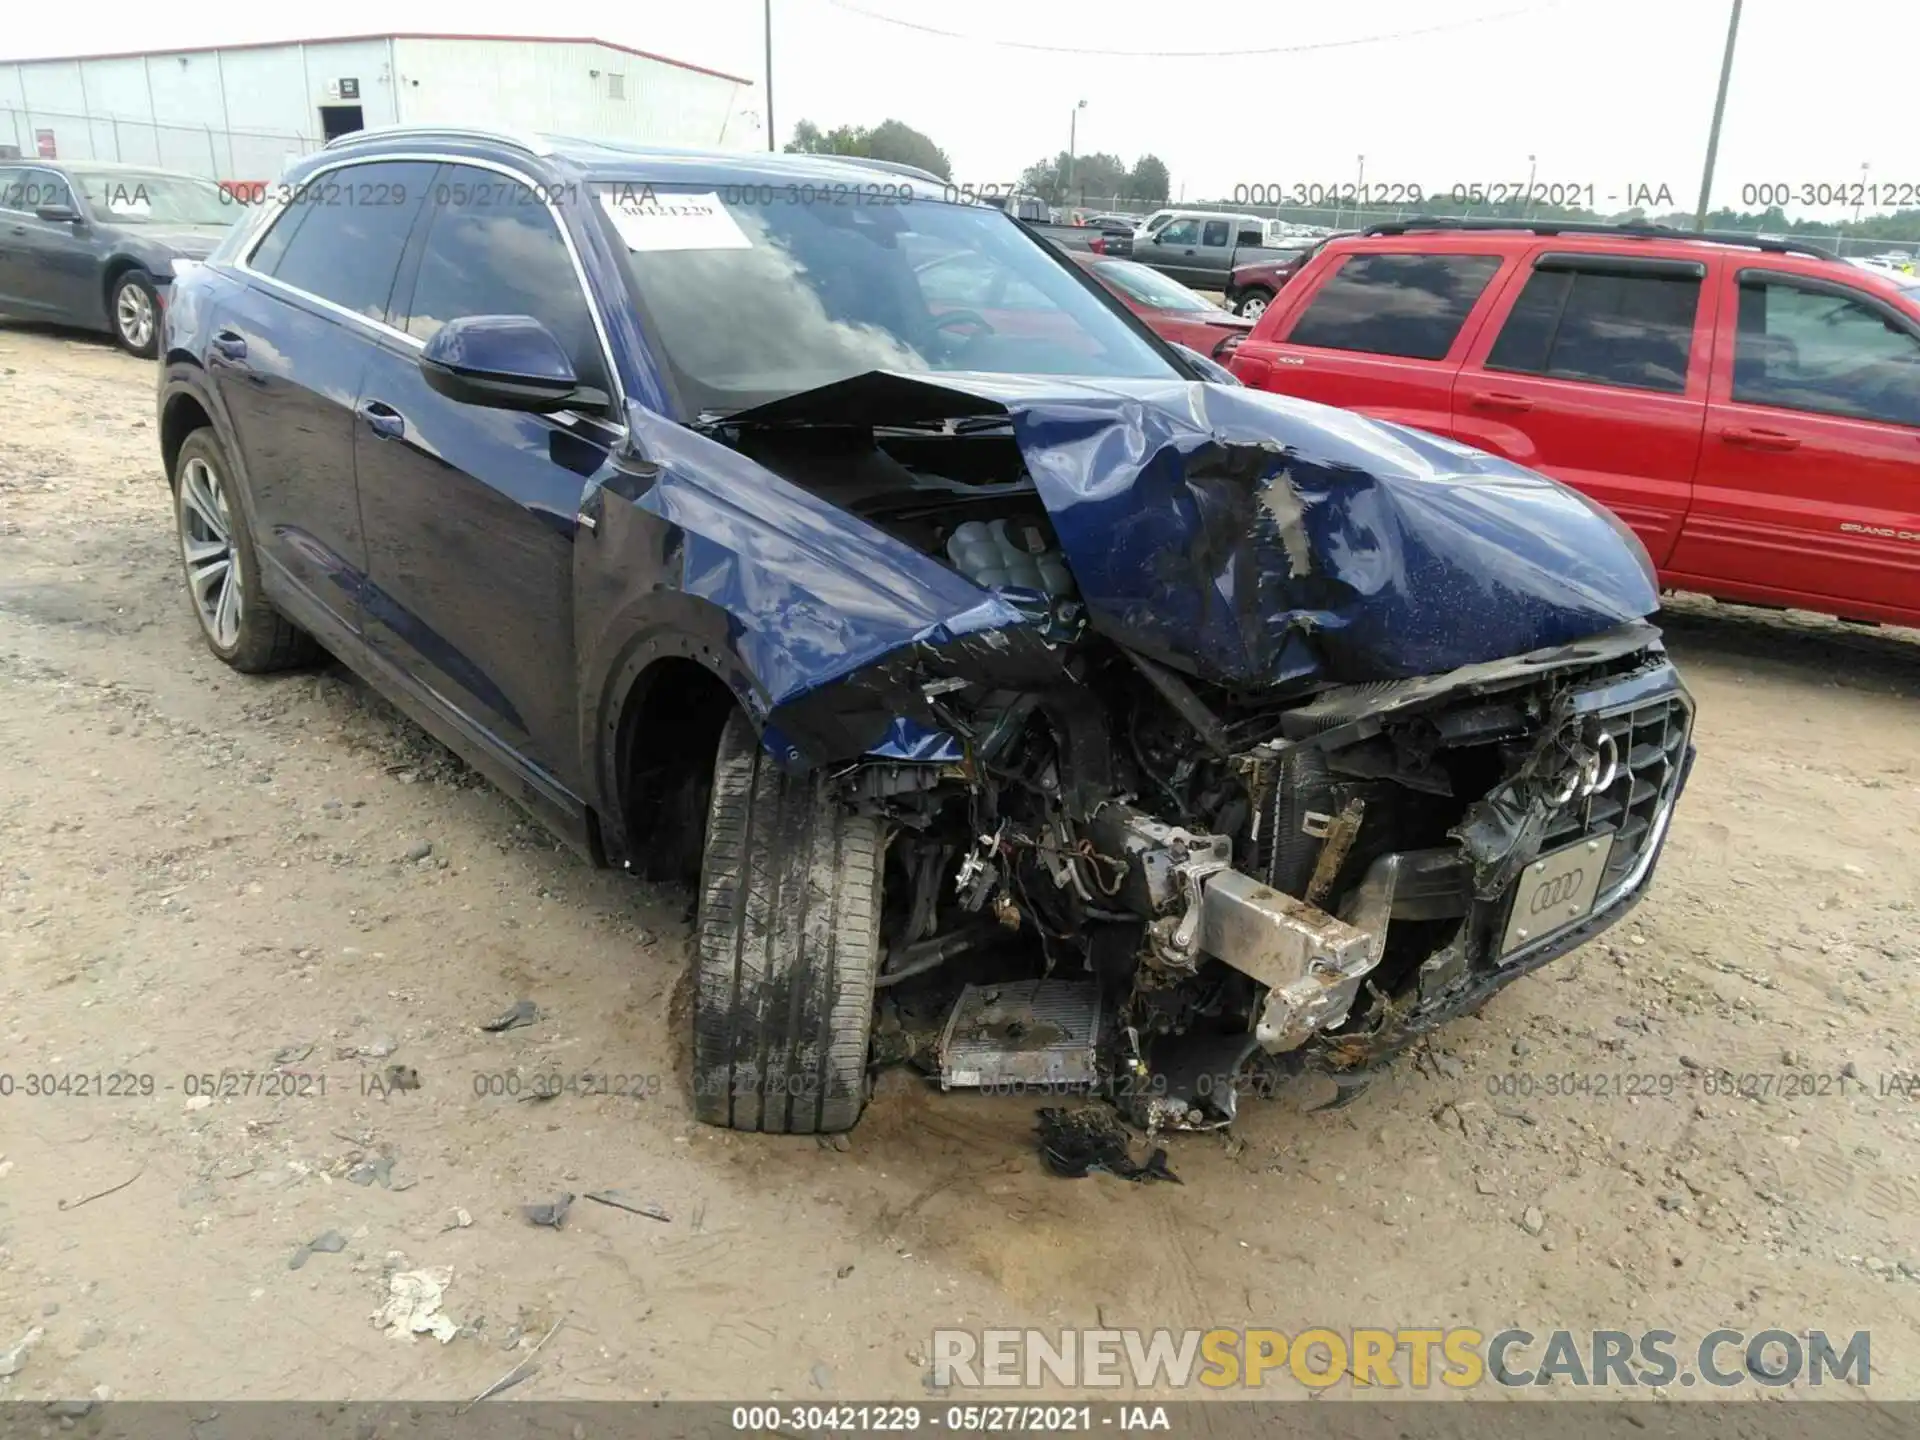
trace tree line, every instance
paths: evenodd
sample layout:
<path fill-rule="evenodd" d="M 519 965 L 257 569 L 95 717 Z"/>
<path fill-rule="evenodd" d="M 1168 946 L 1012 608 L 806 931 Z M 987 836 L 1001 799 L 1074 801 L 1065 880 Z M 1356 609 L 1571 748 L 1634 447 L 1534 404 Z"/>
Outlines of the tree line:
<path fill-rule="evenodd" d="M 1121 202 L 1150 207 L 1164 203 L 1170 195 L 1170 176 L 1166 165 L 1153 154 L 1143 154 L 1130 166 L 1119 156 L 1102 152 L 1073 156 L 1064 151 L 1028 165 L 1018 178 L 1018 188 L 1056 205 Z M 953 179 L 949 156 L 929 136 L 891 117 L 872 127 L 844 125 L 825 130 L 810 120 L 801 119 L 785 147 L 786 152 L 841 155 L 914 165 L 947 180 Z M 979 186 L 1008 183 L 991 177 L 969 177 L 969 183 Z"/>

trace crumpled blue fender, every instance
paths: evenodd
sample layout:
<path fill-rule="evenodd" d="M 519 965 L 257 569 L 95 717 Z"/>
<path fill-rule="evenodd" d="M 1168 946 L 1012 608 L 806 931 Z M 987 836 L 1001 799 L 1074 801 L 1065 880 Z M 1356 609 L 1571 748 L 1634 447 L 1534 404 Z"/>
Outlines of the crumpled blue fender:
<path fill-rule="evenodd" d="M 711 602 L 727 614 L 732 646 L 759 689 L 748 701 L 763 720 L 767 712 L 915 642 L 943 643 L 978 631 L 1030 623 L 1020 611 L 932 558 L 780 477 L 745 455 L 658 417 L 641 421 L 640 441 L 659 475 L 633 502 L 679 531 L 677 589 Z"/>

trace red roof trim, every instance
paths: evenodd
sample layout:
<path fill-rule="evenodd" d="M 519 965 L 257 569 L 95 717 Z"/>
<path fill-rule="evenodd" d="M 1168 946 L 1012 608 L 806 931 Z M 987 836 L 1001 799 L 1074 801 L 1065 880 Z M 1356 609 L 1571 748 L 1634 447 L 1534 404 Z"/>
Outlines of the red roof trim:
<path fill-rule="evenodd" d="M 387 40 L 452 40 L 461 41 L 596 45 L 677 68 L 728 80 L 740 85 L 754 85 L 754 80 L 591 36 L 529 36 L 416 32 L 388 32 L 376 34 L 306 37 L 227 44 L 68 55 L 0 58 L 0 64 L 23 64 L 86 61 L 260 49 L 299 45 L 316 45 Z"/>

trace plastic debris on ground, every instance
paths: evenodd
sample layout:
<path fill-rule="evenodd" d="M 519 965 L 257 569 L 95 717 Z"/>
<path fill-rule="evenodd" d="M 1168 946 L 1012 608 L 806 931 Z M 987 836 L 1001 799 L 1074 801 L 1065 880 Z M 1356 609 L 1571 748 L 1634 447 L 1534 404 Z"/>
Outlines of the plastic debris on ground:
<path fill-rule="evenodd" d="M 1112 1111 L 1098 1107 L 1075 1109 L 1044 1108 L 1038 1111 L 1041 1157 L 1051 1173 L 1067 1178 L 1082 1178 L 1094 1171 L 1103 1171 L 1133 1182 L 1163 1180 L 1178 1184 L 1183 1183 L 1168 1167 L 1166 1150 L 1154 1147 L 1143 1162 L 1133 1159 L 1130 1133 Z"/>

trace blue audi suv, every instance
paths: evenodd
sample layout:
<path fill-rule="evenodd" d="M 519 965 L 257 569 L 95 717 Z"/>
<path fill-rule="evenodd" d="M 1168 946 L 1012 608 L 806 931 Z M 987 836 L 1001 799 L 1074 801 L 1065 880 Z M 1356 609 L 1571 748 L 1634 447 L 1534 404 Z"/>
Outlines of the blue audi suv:
<path fill-rule="evenodd" d="M 206 262 L 175 282 L 159 367 L 160 439 L 190 606 L 214 655 L 249 674 L 335 656 L 493 780 L 588 860 L 694 885 L 692 1108 L 703 1120 L 753 1131 L 830 1131 L 854 1124 L 881 1066 L 911 1067 L 939 1086 L 1094 1090 L 1148 1128 L 1228 1124 L 1244 1084 L 1318 1072 L 1352 1095 L 1403 1045 L 1612 924 L 1646 892 L 1691 760 L 1693 705 L 1650 623 L 1659 599 L 1645 551 L 1609 513 L 1545 477 L 1431 434 L 1245 388 L 1153 334 L 1022 223 L 923 172 L 835 157 L 667 151 L 452 128 L 360 132 L 297 164 Z"/>

